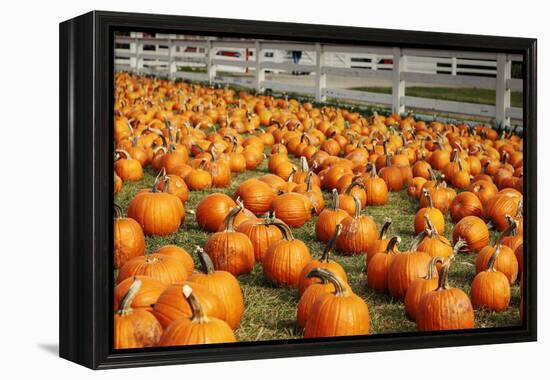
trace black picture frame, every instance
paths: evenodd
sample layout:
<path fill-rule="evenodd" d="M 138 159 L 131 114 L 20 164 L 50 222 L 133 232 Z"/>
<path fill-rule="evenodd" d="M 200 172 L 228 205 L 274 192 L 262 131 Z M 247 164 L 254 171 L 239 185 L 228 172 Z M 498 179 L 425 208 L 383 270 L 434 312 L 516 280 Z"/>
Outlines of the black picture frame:
<path fill-rule="evenodd" d="M 60 296 L 60 356 L 93 369 L 191 363 L 377 351 L 535 341 L 537 337 L 536 241 L 537 201 L 537 144 L 537 39 L 440 33 L 225 19 L 93 11 L 60 24 Z M 428 333 L 385 334 L 361 337 L 214 345 L 163 349 L 112 351 L 112 302 L 111 298 L 112 274 L 109 270 L 112 251 L 112 206 L 113 34 L 115 30 L 131 30 L 180 33 L 187 32 L 220 34 L 245 37 L 409 47 L 504 52 L 523 55 L 525 71 L 523 81 L 524 164 L 526 168 L 524 178 L 524 248 L 526 253 L 524 269 L 524 321 L 522 326 Z"/>

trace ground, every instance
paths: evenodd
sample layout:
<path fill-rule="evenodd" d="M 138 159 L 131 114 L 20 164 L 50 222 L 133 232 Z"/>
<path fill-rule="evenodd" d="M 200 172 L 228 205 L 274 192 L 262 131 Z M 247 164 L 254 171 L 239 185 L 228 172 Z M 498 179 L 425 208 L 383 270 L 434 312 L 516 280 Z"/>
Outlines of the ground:
<path fill-rule="evenodd" d="M 245 299 L 245 312 L 240 326 L 236 332 L 239 341 L 248 341 L 302 338 L 302 333 L 295 323 L 296 307 L 299 297 L 298 291 L 294 289 L 276 288 L 267 283 L 263 276 L 261 265 L 257 263 L 253 273 L 239 277 Z M 403 303 L 393 300 L 390 296 L 377 294 L 367 287 L 363 255 L 350 257 L 334 254 L 333 258 L 345 268 L 353 291 L 367 302 L 370 312 L 372 334 L 416 331 L 416 324 L 406 319 Z M 391 234 L 402 236 L 401 250 L 408 248 L 413 237 L 413 220 L 418 207 L 418 202 L 407 195 L 406 190 L 399 193 L 391 193 L 387 205 L 367 207 L 364 213 L 373 217 L 380 229 L 386 216 L 393 219 Z M 146 237 L 147 252 L 152 253 L 158 248 L 167 244 L 177 244 L 191 253 L 196 245 L 203 246 L 210 234 L 199 228 L 193 215 L 188 215 L 177 233 L 164 237 Z M 508 310 L 500 313 L 481 311 L 475 311 L 475 327 L 480 328 L 519 325 L 519 287 L 516 283 L 512 288 L 512 300 Z M 461 254 L 451 266 L 449 281 L 451 286 L 459 287 L 469 294 L 471 282 L 475 274 L 475 256 Z M 255 170 L 235 175 L 229 188 L 191 192 L 185 209 L 194 209 L 202 198 L 212 192 L 222 192 L 231 196 L 238 185 L 248 178 L 261 176 L 267 172 L 267 159 Z M 130 201 L 139 189 L 150 187 L 156 175 L 151 169 L 147 167 L 143 180 L 134 183 L 125 182 L 123 188 L 115 197 L 115 201 L 126 211 Z M 316 217 L 300 228 L 293 229 L 294 237 L 304 241 L 310 248 L 313 257 L 317 257 L 322 253 L 323 245 L 316 240 L 314 229 Z M 445 236 L 450 239 L 453 224 L 447 216 Z M 326 205 L 330 204 L 329 194 L 325 192 Z M 195 261 L 198 266 L 198 258 L 194 257 Z"/>

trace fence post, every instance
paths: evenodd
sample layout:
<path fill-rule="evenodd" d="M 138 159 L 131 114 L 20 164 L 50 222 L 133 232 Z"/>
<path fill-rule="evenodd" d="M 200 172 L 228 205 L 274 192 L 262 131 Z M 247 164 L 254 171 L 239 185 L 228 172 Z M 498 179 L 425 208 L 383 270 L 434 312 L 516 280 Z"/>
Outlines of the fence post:
<path fill-rule="evenodd" d="M 495 119 L 498 126 L 504 127 L 510 125 L 510 118 L 506 116 L 506 110 L 510 107 L 511 101 L 511 92 L 508 86 L 508 81 L 511 77 L 511 62 L 505 53 L 499 53 L 497 56 L 497 74 L 496 97 L 496 110 Z"/>
<path fill-rule="evenodd" d="M 173 49 L 174 49 L 171 37 L 168 37 L 168 70 L 169 78 L 173 80 L 175 77 L 176 68 L 175 63 L 173 57 Z"/>
<path fill-rule="evenodd" d="M 323 47 L 320 43 L 316 43 L 316 79 L 315 98 L 317 102 L 323 102 L 326 100 L 326 96 L 324 93 L 326 86 L 326 75 L 323 70 L 325 55 Z"/>
<path fill-rule="evenodd" d="M 255 88 L 257 92 L 263 92 L 263 88 L 262 85 L 265 79 L 265 71 L 261 68 L 262 58 L 262 49 L 260 41 L 255 41 Z"/>
<path fill-rule="evenodd" d="M 405 110 L 405 108 L 400 99 L 405 95 L 405 81 L 401 79 L 401 74 L 405 68 L 405 57 L 402 56 L 401 48 L 393 48 L 392 88 L 392 112 L 397 113 L 403 113 Z"/>
<path fill-rule="evenodd" d="M 378 58 L 376 54 L 373 54 L 371 60 L 371 70 L 377 70 L 378 68 Z"/>
<path fill-rule="evenodd" d="M 215 58 L 213 43 L 213 40 L 209 39 L 207 45 L 207 71 L 209 83 L 211 85 L 213 84 L 216 76 L 216 67 L 214 63 L 213 62 Z"/>
<path fill-rule="evenodd" d="M 141 68 L 142 70 L 143 63 L 141 59 L 141 49 L 142 43 L 141 39 L 136 38 L 136 49 L 135 56 L 136 64 L 136 68 L 135 70 L 138 75 L 141 73 Z"/>
<path fill-rule="evenodd" d="M 453 56 L 451 59 L 451 74 L 455 76 L 457 75 L 457 60 L 456 56 Z"/>

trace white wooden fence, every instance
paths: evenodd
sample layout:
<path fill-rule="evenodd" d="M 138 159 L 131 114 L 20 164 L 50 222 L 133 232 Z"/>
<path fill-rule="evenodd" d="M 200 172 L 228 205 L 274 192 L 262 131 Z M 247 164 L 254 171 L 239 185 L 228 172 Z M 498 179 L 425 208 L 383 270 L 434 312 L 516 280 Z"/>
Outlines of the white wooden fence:
<path fill-rule="evenodd" d="M 325 101 L 328 97 L 391 106 L 392 111 L 401 113 L 410 107 L 438 113 L 449 113 L 494 118 L 497 125 L 510 125 L 512 118 L 515 124 L 522 124 L 523 108 L 511 107 L 511 91 L 523 91 L 523 80 L 511 78 L 512 61 L 522 62 L 522 55 L 498 53 L 414 49 L 394 47 L 376 47 L 252 40 L 191 39 L 174 35 L 167 38 L 129 37 L 117 36 L 115 42 L 115 70 L 124 70 L 144 74 L 155 74 L 195 81 L 235 84 L 261 91 L 268 88 L 275 91 L 299 93 L 314 96 L 317 101 Z M 412 83 L 433 86 L 470 87 L 496 90 L 495 105 L 439 100 L 406 95 L 406 83 Z M 331 88 L 327 86 L 327 76 L 383 80 L 392 84 L 392 94 L 375 93 L 343 88 Z M 308 73 L 314 77 L 314 85 L 306 85 L 266 79 L 266 72 L 293 72 Z M 290 51 L 302 51 L 302 56 L 298 65 L 290 60 Z"/>

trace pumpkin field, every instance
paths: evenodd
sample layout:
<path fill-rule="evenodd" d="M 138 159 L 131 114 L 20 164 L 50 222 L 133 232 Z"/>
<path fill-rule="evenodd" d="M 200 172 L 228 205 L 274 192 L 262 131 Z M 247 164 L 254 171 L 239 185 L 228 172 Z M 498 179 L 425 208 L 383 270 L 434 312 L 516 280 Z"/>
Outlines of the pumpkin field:
<path fill-rule="evenodd" d="M 343 108 L 208 86 L 116 73 L 114 137 L 115 170 L 114 268 L 115 349 L 194 344 L 514 326 L 521 324 L 522 222 L 522 139 L 511 131 L 497 131 L 487 126 L 421 121 L 412 115 L 368 114 Z"/>

